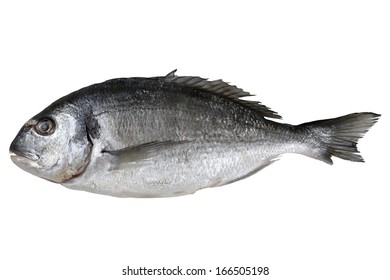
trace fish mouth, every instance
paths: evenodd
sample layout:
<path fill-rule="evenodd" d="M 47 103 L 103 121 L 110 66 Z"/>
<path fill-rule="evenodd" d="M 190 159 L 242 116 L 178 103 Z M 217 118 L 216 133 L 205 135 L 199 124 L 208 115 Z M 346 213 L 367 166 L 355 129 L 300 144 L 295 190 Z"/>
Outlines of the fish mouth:
<path fill-rule="evenodd" d="M 33 161 L 37 161 L 40 157 L 36 154 L 31 152 L 18 150 L 12 147 L 11 147 L 9 151 L 10 153 L 11 158 L 16 157 L 20 157 L 28 159 Z"/>

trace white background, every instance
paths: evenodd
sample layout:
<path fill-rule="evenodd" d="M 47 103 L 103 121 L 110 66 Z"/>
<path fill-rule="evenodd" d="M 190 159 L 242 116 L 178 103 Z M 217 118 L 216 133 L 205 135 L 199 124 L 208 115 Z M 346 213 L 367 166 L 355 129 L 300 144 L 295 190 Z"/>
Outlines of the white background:
<path fill-rule="evenodd" d="M 271 273 L 266 279 L 390 279 L 390 241 L 389 128 L 390 58 L 390 11 L 388 1 L 197 1 L 64 1 L 60 4 L 54 1 L 2 1 L 0 8 L 1 133 L 0 244 L 0 279 L 148 279 L 152 278 L 121 276 L 122 268 L 145 266 L 149 268 L 174 267 L 205 268 L 214 272 L 202 277 L 180 277 L 184 279 L 224 279 L 214 275 L 216 266 L 269 266 Z M 26 173 L 12 163 L 8 154 L 9 145 L 24 122 L 55 100 L 68 93 L 90 84 L 117 77 L 165 75 L 176 67 L 179 75 L 197 75 L 213 79 L 221 78 L 257 95 L 256 99 L 271 107 L 284 117 L 283 121 L 293 124 L 363 111 L 382 113 L 382 118 L 360 142 L 359 148 L 367 163 L 361 164 L 335 159 L 333 166 L 298 155 L 286 155 L 281 160 L 252 177 L 224 187 L 204 190 L 190 196 L 161 199 L 122 199 L 69 190 Z M 257 279 L 262 277 L 246 276 L 240 279 Z"/>

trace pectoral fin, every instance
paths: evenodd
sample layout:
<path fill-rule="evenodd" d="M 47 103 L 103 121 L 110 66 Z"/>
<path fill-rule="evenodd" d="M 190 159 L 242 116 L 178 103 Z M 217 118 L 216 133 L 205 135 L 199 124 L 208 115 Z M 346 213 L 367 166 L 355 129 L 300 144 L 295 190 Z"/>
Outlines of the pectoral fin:
<path fill-rule="evenodd" d="M 108 153 L 116 158 L 116 161 L 114 165 L 111 169 L 121 169 L 125 165 L 130 163 L 139 162 L 152 158 L 158 155 L 162 152 L 168 150 L 166 149 L 171 149 L 179 145 L 181 145 L 191 142 L 187 140 L 179 141 L 174 141 L 168 140 L 170 141 L 156 141 L 150 142 L 135 146 L 127 147 L 119 150 L 107 151 L 103 151 L 104 153 Z"/>

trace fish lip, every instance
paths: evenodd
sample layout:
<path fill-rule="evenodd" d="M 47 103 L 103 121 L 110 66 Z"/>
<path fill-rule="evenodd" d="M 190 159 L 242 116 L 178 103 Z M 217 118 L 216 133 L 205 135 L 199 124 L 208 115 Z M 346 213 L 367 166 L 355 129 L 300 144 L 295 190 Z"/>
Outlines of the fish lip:
<path fill-rule="evenodd" d="M 37 154 L 26 151 L 18 150 L 12 147 L 11 147 L 9 151 L 11 157 L 22 157 L 33 161 L 37 161 L 40 157 Z"/>

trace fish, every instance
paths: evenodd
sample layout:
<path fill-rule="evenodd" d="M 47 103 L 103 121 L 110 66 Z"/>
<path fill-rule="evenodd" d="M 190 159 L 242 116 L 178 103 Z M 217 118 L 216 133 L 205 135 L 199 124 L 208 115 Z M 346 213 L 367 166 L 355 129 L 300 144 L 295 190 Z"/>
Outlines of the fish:
<path fill-rule="evenodd" d="M 25 123 L 10 146 L 10 157 L 17 166 L 34 175 L 71 189 L 118 197 L 169 197 L 192 194 L 201 189 L 226 185 L 248 177 L 270 165 L 286 153 L 296 153 L 331 164 L 334 157 L 355 162 L 365 162 L 357 149 L 357 142 L 380 119 L 380 114 L 368 112 L 354 113 L 335 118 L 320 120 L 294 125 L 280 122 L 281 116 L 260 102 L 243 98 L 252 95 L 242 89 L 221 80 L 210 80 L 195 76 L 177 76 L 175 70 L 164 76 L 145 78 L 140 77 L 112 79 L 85 87 L 60 98 Z"/>

